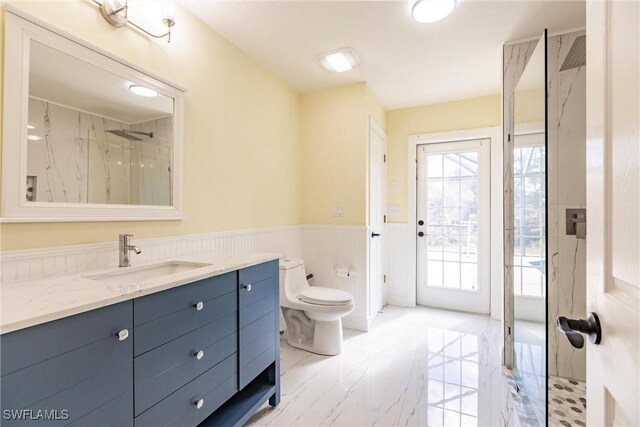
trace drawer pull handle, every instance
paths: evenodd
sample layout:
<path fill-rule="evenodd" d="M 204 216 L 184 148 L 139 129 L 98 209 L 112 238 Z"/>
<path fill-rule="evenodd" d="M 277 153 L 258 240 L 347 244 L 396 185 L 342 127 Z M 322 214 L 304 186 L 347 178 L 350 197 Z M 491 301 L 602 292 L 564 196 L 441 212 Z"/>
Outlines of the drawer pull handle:
<path fill-rule="evenodd" d="M 204 306 L 203 301 L 202 303 L 201 301 L 194 305 L 194 306 L 198 312 L 199 311 L 202 310 Z"/>
<path fill-rule="evenodd" d="M 203 358 L 204 354 L 205 353 L 201 350 L 196 353 L 195 352 L 195 356 L 197 360 L 201 360 Z"/>
<path fill-rule="evenodd" d="M 117 336 L 119 341 L 123 341 L 127 339 L 129 335 L 129 331 L 127 329 L 123 329 L 117 333 Z"/>
<path fill-rule="evenodd" d="M 204 404 L 204 400 L 202 399 L 200 399 L 195 402 L 196 409 L 200 409 L 202 408 Z"/>
<path fill-rule="evenodd" d="M 243 286 L 247 291 L 251 291 L 252 287 L 252 285 L 251 284 L 247 284 Z"/>

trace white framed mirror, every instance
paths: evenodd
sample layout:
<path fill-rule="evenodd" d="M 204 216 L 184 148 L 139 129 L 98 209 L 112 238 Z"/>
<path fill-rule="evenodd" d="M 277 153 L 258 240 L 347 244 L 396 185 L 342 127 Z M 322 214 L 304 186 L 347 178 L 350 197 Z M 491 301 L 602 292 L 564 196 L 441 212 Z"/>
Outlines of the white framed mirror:
<path fill-rule="evenodd" d="M 8 11 L 5 20 L 5 44 L 2 199 L 2 222 L 50 222 L 182 219 L 182 173 L 184 89 L 161 79 L 99 49 L 51 28 Z"/>

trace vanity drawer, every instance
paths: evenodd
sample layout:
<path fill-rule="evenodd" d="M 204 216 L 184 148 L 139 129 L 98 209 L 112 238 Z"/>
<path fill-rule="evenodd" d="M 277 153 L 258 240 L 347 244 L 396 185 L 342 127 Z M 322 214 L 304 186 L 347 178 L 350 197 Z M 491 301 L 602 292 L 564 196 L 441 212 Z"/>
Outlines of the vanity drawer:
<path fill-rule="evenodd" d="M 136 299 L 134 303 L 134 317 L 136 326 L 143 324 L 193 306 L 199 302 L 204 302 L 235 291 L 237 286 L 237 272 L 233 271 L 225 274 L 204 279 L 191 284 L 181 286 L 161 292 Z"/>
<path fill-rule="evenodd" d="M 115 335 L 122 329 L 126 329 L 131 333 L 133 329 L 133 323 L 132 300 L 64 318 L 6 334 L 0 336 L 1 355 L 1 374 L 4 376 L 18 370 Z"/>
<path fill-rule="evenodd" d="M 140 415 L 135 420 L 135 427 L 155 427 L 173 424 L 178 425 L 196 425 L 207 417 L 233 395 L 238 390 L 237 383 L 237 353 L 234 353 L 212 368 Z M 201 398 L 204 404 L 198 410 L 196 403 Z"/>
<path fill-rule="evenodd" d="M 2 404 L 2 409 L 14 409 L 25 408 L 61 392 L 68 392 L 70 387 L 76 387 L 106 371 L 119 367 L 132 359 L 133 354 L 131 337 L 120 341 L 116 335 L 111 335 L 94 343 L 49 359 L 39 363 L 3 376 L 1 380 Z M 133 384 L 132 378 L 124 378 L 118 383 L 110 384 L 120 389 L 122 393 L 132 388 Z M 2 351 L 7 350 L 3 345 Z"/>
<path fill-rule="evenodd" d="M 107 370 L 93 377 L 61 391 L 49 397 L 32 404 L 24 404 L 12 407 L 3 406 L 3 410 L 10 409 L 30 409 L 34 414 L 39 410 L 68 410 L 69 419 L 46 420 L 48 421 L 38 420 L 21 421 L 13 420 L 3 420 L 2 426 L 23 426 L 32 425 L 61 426 L 78 421 L 77 425 L 93 425 L 81 423 L 80 419 L 107 404 L 118 397 L 126 393 L 128 397 L 122 397 L 124 401 L 128 399 L 130 403 L 124 402 L 125 411 L 133 406 L 132 394 L 127 392 L 132 390 L 133 361 L 129 360 L 124 363 Z M 133 417 L 133 410 L 122 415 L 127 419 Z M 7 395 L 3 390 L 3 399 L 7 399 Z M 13 400 L 13 396 L 9 397 Z"/>
<path fill-rule="evenodd" d="M 88 426 L 95 427 L 111 427 L 115 426 L 122 427 L 133 427 L 133 391 L 130 390 L 104 405 L 79 419 L 67 425 L 79 427 L 84 427 Z"/>
<path fill-rule="evenodd" d="M 220 362 L 232 354 L 237 353 L 237 344 L 238 336 L 235 327 L 237 321 L 235 313 L 222 320 L 225 325 L 219 325 L 215 322 L 168 343 L 135 359 L 135 414 L 138 415 Z M 197 351 L 202 351 L 202 357 L 197 360 L 196 355 Z M 223 330 L 228 335 L 220 337 Z"/>
<path fill-rule="evenodd" d="M 234 288 L 231 292 L 214 299 L 202 301 L 202 308 L 198 310 L 191 300 L 183 305 L 183 309 L 150 322 L 137 326 L 134 341 L 134 352 L 136 356 L 140 355 L 159 346 L 216 320 L 237 312 L 237 294 Z"/>

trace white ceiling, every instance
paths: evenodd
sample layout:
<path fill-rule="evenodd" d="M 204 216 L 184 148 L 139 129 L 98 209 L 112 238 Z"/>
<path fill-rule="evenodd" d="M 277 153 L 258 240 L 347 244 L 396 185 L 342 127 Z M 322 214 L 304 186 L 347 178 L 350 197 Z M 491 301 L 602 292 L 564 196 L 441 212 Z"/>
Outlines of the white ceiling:
<path fill-rule="evenodd" d="M 585 27 L 585 1 L 495 1 L 459 0 L 453 13 L 442 21 L 432 24 L 419 24 L 410 17 L 411 1 L 240 1 L 178 0 L 187 8 L 251 57 L 288 83 L 300 93 L 366 80 L 386 110 L 499 93 L 501 84 L 501 51 L 502 43 L 540 35 L 545 27 L 551 32 Z M 341 74 L 325 72 L 314 58 L 317 54 L 346 46 L 354 48 L 363 64 L 359 68 Z"/>
<path fill-rule="evenodd" d="M 33 41 L 30 46 L 29 83 L 29 95 L 44 100 L 128 124 L 139 123 L 167 116 L 173 114 L 173 99 L 161 94 L 154 98 L 141 97 L 130 92 L 129 86 L 135 83 L 120 76 L 38 42 Z"/>

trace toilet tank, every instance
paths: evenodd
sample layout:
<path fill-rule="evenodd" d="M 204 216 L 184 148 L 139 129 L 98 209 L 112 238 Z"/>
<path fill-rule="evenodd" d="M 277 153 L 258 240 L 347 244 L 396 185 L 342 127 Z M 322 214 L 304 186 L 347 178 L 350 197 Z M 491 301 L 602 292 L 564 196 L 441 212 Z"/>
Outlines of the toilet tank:
<path fill-rule="evenodd" d="M 285 296 L 290 299 L 295 299 L 297 294 L 301 291 L 309 287 L 309 285 L 306 279 L 306 273 L 304 263 L 304 261 L 300 259 L 280 259 L 280 294 L 283 299 Z"/>

